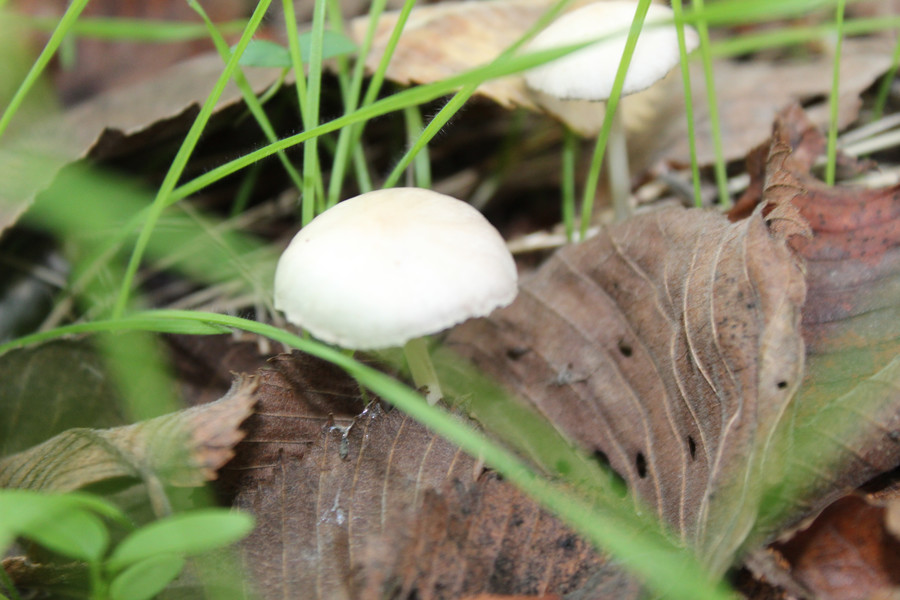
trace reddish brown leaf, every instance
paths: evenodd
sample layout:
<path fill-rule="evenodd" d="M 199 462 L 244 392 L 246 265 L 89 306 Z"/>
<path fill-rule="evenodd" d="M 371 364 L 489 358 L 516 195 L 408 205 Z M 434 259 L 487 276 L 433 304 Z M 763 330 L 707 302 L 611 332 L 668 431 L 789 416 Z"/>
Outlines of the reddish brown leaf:
<path fill-rule="evenodd" d="M 450 334 L 450 345 L 507 386 L 588 451 L 606 459 L 636 493 L 688 543 L 696 547 L 713 568 L 724 568 L 752 525 L 756 513 L 766 456 L 776 446 L 773 432 L 802 375 L 803 349 L 798 333 L 799 313 L 805 290 L 801 269 L 780 234 L 773 237 L 762 214 L 734 226 L 714 212 L 677 209 L 659 211 L 627 222 L 594 239 L 561 250 L 522 286 L 517 302 L 486 320 L 467 323 Z"/>
<path fill-rule="evenodd" d="M 336 368 L 303 355 L 277 357 L 273 370 L 260 372 L 259 410 L 247 423 L 248 435 L 222 476 L 234 495 L 234 505 L 256 514 L 258 527 L 243 545 L 244 562 L 264 598 L 284 597 L 376 599 L 391 596 L 438 599 L 485 593 L 538 595 L 560 594 L 577 589 L 617 589 L 622 598 L 635 597 L 639 587 L 616 569 L 610 569 L 592 548 L 514 488 L 481 469 L 476 461 L 396 410 L 386 412 L 377 401 L 364 409 L 356 383 Z"/>
<path fill-rule="evenodd" d="M 817 597 L 826 600 L 862 600 L 874 597 L 875 593 L 900 590 L 900 542 L 885 529 L 885 507 L 869 504 L 862 496 L 850 495 L 837 501 L 823 511 L 808 528 L 794 535 L 792 539 L 776 547 L 790 564 L 792 575 Z"/>
<path fill-rule="evenodd" d="M 842 186 L 828 187 L 808 173 L 824 145 L 823 135 L 814 129 L 798 107 L 784 110 L 776 125 L 765 168 L 757 173 L 763 178 L 754 184 L 768 201 L 785 202 L 811 227 L 812 237 L 792 237 L 792 245 L 806 261 L 808 293 L 802 312 L 802 332 L 806 343 L 807 369 L 789 421 L 793 447 L 777 502 L 767 512 L 790 521 L 823 506 L 836 495 L 896 465 L 900 459 L 900 395 L 896 391 L 900 368 L 895 359 L 900 345 L 900 331 L 896 317 L 897 291 L 900 287 L 900 187 L 873 190 Z"/>

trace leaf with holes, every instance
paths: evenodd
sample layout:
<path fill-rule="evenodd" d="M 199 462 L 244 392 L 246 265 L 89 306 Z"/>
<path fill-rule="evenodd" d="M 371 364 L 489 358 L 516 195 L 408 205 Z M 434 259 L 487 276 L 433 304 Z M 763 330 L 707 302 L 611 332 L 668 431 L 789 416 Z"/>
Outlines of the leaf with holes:
<path fill-rule="evenodd" d="M 803 232 L 803 227 L 771 227 L 761 211 L 735 225 L 713 211 L 668 209 L 637 217 L 593 239 L 558 251 L 522 288 L 517 302 L 486 319 L 465 324 L 451 333 L 448 344 L 512 390 L 579 445 L 607 462 L 627 483 L 716 572 L 727 567 L 755 521 L 765 476 L 775 475 L 780 448 L 776 428 L 803 374 L 803 347 L 799 332 L 800 310 L 805 292 L 803 272 L 785 238 Z"/>

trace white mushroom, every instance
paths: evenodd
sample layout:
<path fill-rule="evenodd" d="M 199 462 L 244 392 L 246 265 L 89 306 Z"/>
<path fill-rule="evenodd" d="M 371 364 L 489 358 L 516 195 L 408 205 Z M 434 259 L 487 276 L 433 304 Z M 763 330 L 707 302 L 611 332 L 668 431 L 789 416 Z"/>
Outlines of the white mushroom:
<path fill-rule="evenodd" d="M 563 15 L 536 36 L 528 46 L 529 52 L 562 47 L 601 38 L 601 41 L 525 72 L 525 83 L 532 89 L 559 99 L 601 102 L 610 98 L 617 70 L 625 48 L 628 31 L 635 15 L 637 3 L 632 1 L 610 1 L 590 4 Z M 624 80 L 622 96 L 644 90 L 663 77 L 680 61 L 676 28 L 671 24 L 673 13 L 669 6 L 650 4 Z M 629 213 L 628 200 L 630 181 L 624 131 L 619 110 L 613 113 L 608 143 L 607 160 L 609 184 L 617 219 L 621 220 Z M 695 30 L 685 27 L 685 40 L 688 53 L 697 47 L 699 39 Z"/>
<path fill-rule="evenodd" d="M 410 370 L 417 387 L 426 386 L 429 402 L 435 403 L 442 395 L 422 337 L 438 332 L 473 317 L 485 316 L 498 307 L 510 304 L 517 294 L 517 275 L 515 263 L 498 231 L 475 208 L 464 202 L 432 191 L 413 188 L 393 188 L 368 193 L 346 200 L 318 216 L 296 235 L 278 262 L 275 279 L 275 307 L 284 312 L 288 320 L 326 342 L 352 349 L 367 350 L 404 346 Z"/>

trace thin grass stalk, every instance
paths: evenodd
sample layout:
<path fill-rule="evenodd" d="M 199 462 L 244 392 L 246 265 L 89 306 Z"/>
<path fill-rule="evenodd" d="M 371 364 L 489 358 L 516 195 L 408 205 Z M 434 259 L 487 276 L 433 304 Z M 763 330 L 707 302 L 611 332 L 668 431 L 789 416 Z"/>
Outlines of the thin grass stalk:
<path fill-rule="evenodd" d="M 708 25 L 704 15 L 704 0 L 696 0 L 694 4 L 695 14 L 698 18 L 695 24 L 699 38 L 699 50 L 701 57 L 707 94 L 707 99 L 714 156 L 714 170 L 720 208 L 727 208 L 731 206 L 730 196 L 728 191 L 726 165 L 724 155 L 716 89 L 715 88 L 715 78 L 713 72 Z"/>
<path fill-rule="evenodd" d="M 360 104 L 361 109 L 367 107 L 374 103 L 381 89 L 389 65 L 410 14 L 415 5 L 415 0 L 406 0 L 398 15 L 397 20 L 389 38 L 378 65 L 373 73 L 363 98 Z M 340 133 L 336 158 L 329 185 L 328 207 L 332 206 L 339 200 L 348 161 L 348 152 L 353 148 L 359 148 L 365 124 L 363 122 Z M 373 24 L 370 14 L 370 29 L 378 22 Z M 357 172 L 361 166 L 357 160 Z M 360 55 L 360 60 L 365 61 L 364 57 Z M 368 178 L 368 172 L 363 176 Z"/>
<path fill-rule="evenodd" d="M 567 125 L 564 130 L 563 149 L 561 159 L 562 180 L 561 191 L 561 219 L 563 223 L 567 242 L 573 242 L 575 230 L 576 176 L 576 164 L 578 141 L 578 137 Z"/>
<path fill-rule="evenodd" d="M 295 79 L 294 85 L 302 122 L 306 128 L 308 110 L 307 103 L 308 98 L 306 73 L 297 30 L 297 21 L 294 9 L 293 0 L 282 0 L 282 8 L 284 15 L 289 54 Z"/>
<path fill-rule="evenodd" d="M 313 11 L 310 46 L 310 55 L 308 59 L 309 70 L 307 78 L 306 103 L 306 110 L 303 114 L 304 130 L 310 130 L 318 126 L 319 122 L 324 35 L 327 0 L 315 0 Z M 303 170 L 304 182 L 301 200 L 301 223 L 305 226 L 313 219 L 317 211 L 317 193 L 322 180 L 318 156 L 318 138 L 314 137 L 304 142 Z M 296 31 L 296 22 L 288 24 L 289 31 Z M 299 43 L 295 53 L 299 55 Z M 301 60 L 300 69 L 303 69 Z M 298 65 L 294 63 L 295 70 Z"/>
<path fill-rule="evenodd" d="M 13 117 L 21 106 L 29 92 L 36 83 L 63 41 L 69 33 L 81 13 L 87 5 L 88 0 L 73 0 L 63 15 L 48 41 L 22 82 L 17 89 L 0 118 L 0 138 L 3 135 Z"/>
<path fill-rule="evenodd" d="M 340 130 L 333 162 L 327 194 L 326 207 L 330 207 L 338 202 L 342 188 L 347 165 L 350 160 L 354 161 L 361 191 L 369 191 L 372 187 L 360 144 L 351 144 L 354 135 L 352 127 Z M 345 96 L 345 115 L 352 114 L 359 106 L 367 58 L 371 48 L 379 19 L 385 8 L 387 0 L 376 0 L 371 3 L 368 15 L 368 25 L 358 52 L 348 91 Z"/>
<path fill-rule="evenodd" d="M 337 75 L 342 101 L 346 107 L 350 91 L 350 69 L 348 56 L 342 55 L 337 55 L 333 60 L 336 67 L 335 71 Z M 326 13 L 329 26 L 331 30 L 342 35 L 347 35 L 341 10 L 340 0 L 327 0 L 327 6 Z"/>
<path fill-rule="evenodd" d="M 838 0 L 835 17 L 835 29 L 836 39 L 834 51 L 831 88 L 829 99 L 829 124 L 827 140 L 825 180 L 827 185 L 834 185 L 836 173 L 836 159 L 840 86 L 840 66 L 844 33 L 844 22 L 845 0 Z"/>
<path fill-rule="evenodd" d="M 691 168 L 695 207 L 702 207 L 701 181 L 699 164 L 696 145 L 696 129 L 694 115 L 691 82 L 684 29 L 683 9 L 681 0 L 672 0 L 672 7 L 678 41 L 684 98 L 685 115 L 687 124 L 689 149 L 691 160 Z"/>
<path fill-rule="evenodd" d="M 413 163 L 413 168 L 410 174 L 410 179 L 411 185 L 425 189 L 430 189 L 432 184 L 430 159 L 427 150 L 417 154 Z M 412 106 L 404 109 L 403 112 L 409 143 L 412 144 L 420 135 L 423 130 L 424 126 L 421 114 L 418 107 Z"/>
<path fill-rule="evenodd" d="M 116 40 L 131 42 L 164 43 L 199 40 L 206 37 L 207 31 L 205 26 L 192 22 L 186 22 L 116 17 L 85 17 L 78 20 L 69 31 L 69 37 L 95 39 L 111 41 Z M 52 31 L 59 22 L 59 17 L 23 16 L 22 20 L 30 27 L 43 31 Z M 246 20 L 232 20 L 216 24 L 219 31 L 228 34 L 240 33 L 246 25 Z"/>
<path fill-rule="evenodd" d="M 803 44 L 811 41 L 820 40 L 824 36 L 834 34 L 834 22 L 826 24 L 802 27 L 798 26 L 789 28 L 744 35 L 728 39 L 719 40 L 710 44 L 710 51 L 713 57 L 729 57 L 772 48 Z M 863 35 L 900 27 L 900 16 L 891 17 L 851 19 L 844 21 L 844 36 Z"/>
<path fill-rule="evenodd" d="M 169 204 L 176 202 L 262 159 L 272 155 L 281 149 L 286 149 L 302 143 L 308 139 L 336 131 L 353 124 L 363 122 L 411 106 L 428 102 L 452 92 L 473 81 L 479 84 L 489 80 L 517 73 L 562 56 L 584 45 L 576 45 L 571 47 L 548 50 L 533 53 L 527 56 L 503 56 L 486 65 L 474 68 L 464 73 L 429 84 L 411 88 L 382 99 L 368 106 L 359 108 L 353 113 L 322 124 L 312 130 L 302 132 L 267 145 L 215 168 L 178 187 L 168 199 Z"/>
<path fill-rule="evenodd" d="M 898 37 L 892 56 L 891 65 L 889 69 L 882 78 L 873 108 L 873 112 L 872 121 L 877 121 L 882 117 L 892 85 L 896 77 L 900 63 L 900 34 Z"/>
<path fill-rule="evenodd" d="M 134 278 L 155 226 L 166 207 L 170 202 L 170 197 L 175 188 L 200 137 L 209 120 L 216 105 L 238 64 L 240 58 L 262 20 L 271 0 L 260 0 L 257 5 L 234 51 L 193 123 L 179 149 L 150 207 L 126 268 L 118 295 L 112 311 L 113 318 L 119 318 L 124 314 Z"/>
<path fill-rule="evenodd" d="M 428 144 L 433 137 L 440 131 L 461 108 L 476 91 L 481 82 L 474 81 L 465 84 L 441 109 L 432 119 L 425 128 L 420 136 L 410 147 L 385 180 L 382 187 L 389 188 L 396 184 L 403 172 L 409 165 L 417 153 Z M 494 62 L 501 61 L 512 55 L 537 33 L 553 20 L 572 0 L 560 0 L 552 7 L 514 43 L 500 54 Z"/>
<path fill-rule="evenodd" d="M 602 126 L 595 145 L 583 193 L 579 240 L 585 239 L 592 220 L 592 212 L 607 143 L 614 124 L 614 116 L 617 110 L 628 68 L 650 4 L 650 0 L 640 0 L 635 11 L 635 15 L 629 30 L 622 56 L 619 63 L 610 95 L 607 101 L 606 110 Z"/>

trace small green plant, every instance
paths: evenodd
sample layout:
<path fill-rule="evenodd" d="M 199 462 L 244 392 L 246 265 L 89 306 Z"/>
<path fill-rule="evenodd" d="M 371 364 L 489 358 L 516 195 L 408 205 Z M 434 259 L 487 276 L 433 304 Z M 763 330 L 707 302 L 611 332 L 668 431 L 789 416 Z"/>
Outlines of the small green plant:
<path fill-rule="evenodd" d="M 173 515 L 132 530 L 117 544 L 112 546 L 110 524 L 129 530 L 129 520 L 115 505 L 98 497 L 80 493 L 48 494 L 22 490 L 0 490 L 0 550 L 6 551 L 17 538 L 32 542 L 64 558 L 85 565 L 90 588 L 89 597 L 93 600 L 142 600 L 154 597 L 182 572 L 186 564 L 185 558 L 222 548 L 243 538 L 253 529 L 253 519 L 247 514 L 219 508 L 207 508 Z M 0 587 L 9 598 L 18 599 L 19 595 L 4 571 L 0 570 L 3 577 Z"/>

